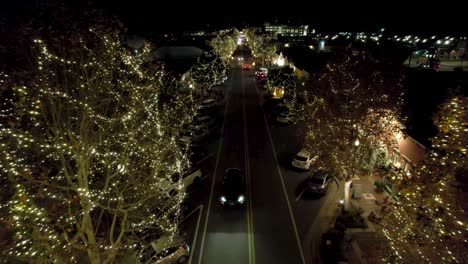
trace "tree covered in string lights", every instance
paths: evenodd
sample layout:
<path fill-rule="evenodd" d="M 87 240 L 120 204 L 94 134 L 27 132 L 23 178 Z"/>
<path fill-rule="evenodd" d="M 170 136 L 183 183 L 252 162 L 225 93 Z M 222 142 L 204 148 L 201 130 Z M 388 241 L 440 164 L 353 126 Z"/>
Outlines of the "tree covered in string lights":
<path fill-rule="evenodd" d="M 247 44 L 255 58 L 259 58 L 262 62 L 263 66 L 271 65 L 273 59 L 277 56 L 276 51 L 277 53 L 277 48 L 274 42 L 276 39 L 276 37 L 271 35 L 261 34 L 252 28 L 247 28 L 245 31 L 245 35 L 247 39 Z"/>
<path fill-rule="evenodd" d="M 171 82 L 162 82 L 163 73 L 149 74 L 143 66 L 147 64 L 151 49 L 146 45 L 137 57 L 125 49 L 117 32 L 99 27 L 58 41 L 61 47 L 36 38 L 37 66 L 34 78 L 29 83 L 8 85 L 6 81 L 1 81 L 2 88 L 0 122 L 0 182 L 2 186 L 0 217 L 3 245 L 0 255 L 8 262 L 47 263 L 51 262 L 72 263 L 119 263 L 125 255 L 134 254 L 147 247 L 152 240 L 165 233 L 176 234 L 184 193 L 179 180 L 174 182 L 173 175 L 182 175 L 189 163 L 184 152 L 177 143 L 177 132 L 192 116 L 190 89 L 171 89 L 162 86 Z M 167 193 L 168 183 L 176 185 L 179 192 L 171 197 Z"/>
<path fill-rule="evenodd" d="M 313 155 L 318 157 L 316 165 L 335 171 L 338 177 L 345 182 L 344 186 L 345 210 L 349 210 L 349 191 L 353 178 L 372 166 L 372 150 L 382 147 L 390 148 L 398 144 L 395 135 L 402 129 L 399 121 L 403 94 L 400 83 L 400 79 L 390 81 L 383 77 L 380 71 L 376 70 L 372 72 L 363 74 L 359 70 L 359 65 L 363 61 L 353 61 L 349 60 L 341 64 L 328 65 L 319 79 L 311 82 L 300 97 L 304 97 L 305 103 L 303 112 L 306 125 L 305 143 L 306 147 Z"/>
<path fill-rule="evenodd" d="M 213 49 L 214 54 L 226 62 L 230 59 L 237 47 L 237 42 L 236 44 L 237 38 L 240 36 L 236 35 L 239 32 L 236 30 L 232 30 L 234 31 L 229 34 L 220 34 L 218 35 L 209 42 L 210 45 Z"/>
<path fill-rule="evenodd" d="M 225 78 L 227 73 L 227 64 L 220 58 L 212 54 L 205 54 L 198 58 L 196 63 L 191 69 L 191 76 L 197 85 L 197 92 L 202 95 L 206 94 L 206 90 L 214 86 Z"/>
<path fill-rule="evenodd" d="M 434 123 L 438 129 L 438 135 L 432 139 L 432 147 L 422 164 L 412 175 L 408 175 L 399 182 L 399 193 L 400 201 L 390 207 L 388 211 L 384 213 L 384 220 L 376 222 L 383 228 L 384 235 L 389 239 L 392 250 L 391 256 L 385 256 L 397 263 L 464 263 L 466 259 L 466 250 L 468 243 L 468 231 L 466 206 L 467 170 L 467 162 L 468 130 L 467 125 L 468 115 L 467 111 L 468 101 L 467 97 L 456 96 L 442 105 L 434 118 Z"/>
<path fill-rule="evenodd" d="M 302 117 L 301 113 L 303 105 L 299 103 L 296 90 L 297 88 L 297 76 L 296 76 L 293 68 L 289 67 L 275 67 L 270 69 L 268 73 L 267 87 L 274 97 L 283 98 L 291 113 L 298 118 Z"/>

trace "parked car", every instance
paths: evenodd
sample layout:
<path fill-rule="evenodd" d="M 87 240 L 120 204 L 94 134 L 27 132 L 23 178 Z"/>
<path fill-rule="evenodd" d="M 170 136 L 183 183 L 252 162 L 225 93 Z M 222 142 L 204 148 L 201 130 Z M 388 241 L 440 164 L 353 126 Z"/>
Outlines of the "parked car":
<path fill-rule="evenodd" d="M 331 171 L 323 170 L 322 169 L 315 172 L 309 177 L 306 180 L 304 187 L 304 192 L 310 194 L 326 194 L 330 184 L 333 180 L 334 175 Z"/>
<path fill-rule="evenodd" d="M 193 131 L 189 129 L 187 130 L 185 130 L 180 134 L 179 139 L 180 142 L 188 144 L 186 143 L 189 143 L 192 139 L 193 135 Z"/>
<path fill-rule="evenodd" d="M 295 155 L 291 163 L 293 167 L 294 167 L 305 170 L 309 170 L 312 163 L 313 162 L 316 160 L 317 156 L 313 157 L 312 157 L 311 153 L 305 150 L 301 150 Z"/>
<path fill-rule="evenodd" d="M 189 157 L 190 155 L 190 162 L 193 164 L 197 164 L 201 162 L 202 160 L 206 159 L 209 155 L 207 151 L 204 147 L 198 146 L 190 146 Z"/>
<path fill-rule="evenodd" d="M 265 73 L 261 72 L 257 74 L 256 77 L 258 80 L 262 80 L 267 78 L 267 74 Z"/>
<path fill-rule="evenodd" d="M 162 264 L 185 263 L 189 259 L 190 255 L 190 250 L 188 245 L 183 238 L 178 235 L 170 236 L 172 235 L 165 235 L 150 243 L 152 248 L 146 248 L 140 252 L 139 256 L 140 260 L 140 263 L 151 263 Z"/>
<path fill-rule="evenodd" d="M 211 108 L 216 106 L 217 105 L 217 101 L 214 99 L 208 99 L 204 101 L 197 107 L 198 110 L 202 110 Z"/>
<path fill-rule="evenodd" d="M 204 140 L 210 135 L 210 131 L 209 131 L 208 127 L 207 127 L 203 125 L 200 125 L 193 130 L 192 135 L 191 141 L 196 143 Z"/>
<path fill-rule="evenodd" d="M 278 116 L 282 113 L 288 112 L 288 114 L 290 110 L 289 107 L 285 104 L 280 102 L 280 103 L 277 104 L 273 107 L 272 112 L 274 115 Z"/>
<path fill-rule="evenodd" d="M 210 128 L 211 127 L 215 126 L 216 122 L 215 118 L 206 115 L 203 115 L 199 116 L 195 116 L 191 124 L 194 126 L 200 126 L 202 125 Z"/>
<path fill-rule="evenodd" d="M 221 78 L 215 82 L 214 86 L 221 86 L 228 78 L 229 77 L 225 76 Z"/>
<path fill-rule="evenodd" d="M 166 180 L 162 180 L 160 184 L 161 187 L 163 191 L 164 191 L 170 195 L 172 195 L 176 194 L 179 182 L 182 184 L 182 189 L 186 190 L 187 189 L 194 184 L 196 184 L 200 182 L 202 177 L 202 174 L 201 169 L 197 168 L 193 168 L 188 172 L 181 176 L 179 175 L 181 174 L 175 174 L 171 176 L 171 180 L 170 181 Z"/>
<path fill-rule="evenodd" d="M 268 69 L 266 68 L 260 68 L 255 71 L 255 75 L 258 76 L 260 74 L 264 74 L 265 76 L 266 77 L 268 73 Z"/>
<path fill-rule="evenodd" d="M 228 168 L 225 172 L 223 179 L 220 200 L 223 206 L 232 206 L 241 205 L 246 202 L 245 190 L 244 177 L 240 169 L 236 168 Z"/>
<path fill-rule="evenodd" d="M 286 111 L 279 114 L 276 119 L 277 122 L 283 124 L 287 124 L 294 123 L 294 119 L 293 115 L 289 112 Z"/>

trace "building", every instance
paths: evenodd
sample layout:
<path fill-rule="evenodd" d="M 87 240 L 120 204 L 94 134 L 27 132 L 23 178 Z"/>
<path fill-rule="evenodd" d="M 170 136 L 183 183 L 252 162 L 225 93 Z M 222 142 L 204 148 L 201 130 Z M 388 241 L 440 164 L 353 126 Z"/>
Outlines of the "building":
<path fill-rule="evenodd" d="M 407 136 L 405 137 L 401 137 L 398 141 L 398 148 L 394 148 L 389 154 L 388 158 L 391 164 L 397 169 L 401 169 L 405 173 L 411 173 L 414 169 L 420 165 L 424 158 L 428 150 L 420 143 L 411 137 Z"/>
<path fill-rule="evenodd" d="M 282 25 L 276 25 L 268 23 L 264 23 L 264 32 L 269 33 L 271 33 L 282 36 L 295 37 L 299 37 L 308 36 L 309 34 L 309 26 L 307 25 L 294 26 Z"/>

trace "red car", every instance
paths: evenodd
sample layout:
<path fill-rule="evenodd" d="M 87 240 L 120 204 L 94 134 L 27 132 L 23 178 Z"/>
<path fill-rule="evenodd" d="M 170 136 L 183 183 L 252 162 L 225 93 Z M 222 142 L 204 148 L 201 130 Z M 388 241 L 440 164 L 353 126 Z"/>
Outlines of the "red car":
<path fill-rule="evenodd" d="M 251 65 L 249 64 L 244 64 L 243 67 L 244 70 L 250 70 L 251 69 Z"/>

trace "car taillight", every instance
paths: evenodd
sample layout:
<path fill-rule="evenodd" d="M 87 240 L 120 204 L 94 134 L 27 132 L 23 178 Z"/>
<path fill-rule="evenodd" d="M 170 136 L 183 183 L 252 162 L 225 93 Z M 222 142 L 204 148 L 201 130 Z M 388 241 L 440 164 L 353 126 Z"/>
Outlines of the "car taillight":
<path fill-rule="evenodd" d="M 182 248 L 188 251 L 189 251 L 189 247 L 188 244 L 184 243 L 182 246 Z"/>

